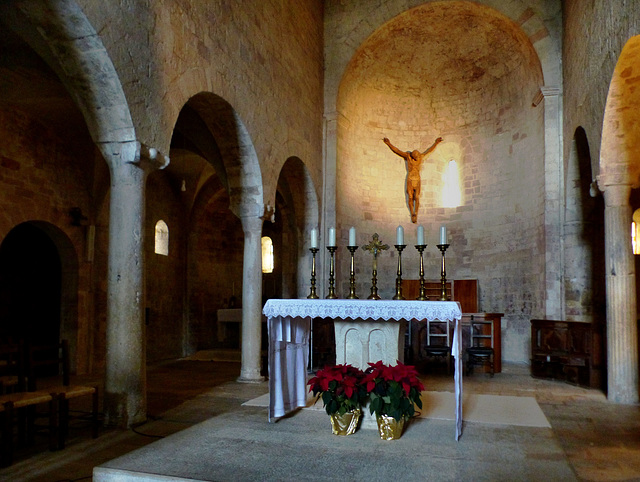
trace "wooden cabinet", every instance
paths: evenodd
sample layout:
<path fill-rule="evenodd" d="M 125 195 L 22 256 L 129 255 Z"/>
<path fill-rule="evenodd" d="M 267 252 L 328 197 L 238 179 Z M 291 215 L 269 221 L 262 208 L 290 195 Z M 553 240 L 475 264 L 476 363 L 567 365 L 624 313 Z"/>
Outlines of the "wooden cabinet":
<path fill-rule="evenodd" d="M 546 320 L 536 319 L 531 321 L 531 373 L 534 377 L 558 379 L 584 386 L 595 388 L 602 388 L 603 380 L 603 337 L 602 325 L 595 323 L 576 322 L 557 320 Z"/>
<path fill-rule="evenodd" d="M 477 280 L 473 279 L 467 280 L 459 280 L 447 281 L 445 285 L 447 300 L 451 300 L 460 302 L 462 311 L 468 313 L 474 313 L 478 311 Z M 408 300 L 414 300 L 420 295 L 420 284 L 419 280 L 409 279 L 402 280 L 403 292 L 403 296 Z M 426 295 L 430 301 L 436 301 L 440 300 L 442 288 L 441 281 L 429 280 L 425 280 L 425 291 Z"/>

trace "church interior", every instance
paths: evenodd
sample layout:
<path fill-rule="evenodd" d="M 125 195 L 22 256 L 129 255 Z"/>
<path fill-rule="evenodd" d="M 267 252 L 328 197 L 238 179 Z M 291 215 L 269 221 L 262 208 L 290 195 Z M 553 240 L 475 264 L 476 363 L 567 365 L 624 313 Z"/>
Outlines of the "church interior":
<path fill-rule="evenodd" d="M 471 375 L 466 389 L 513 395 L 512 377 L 540 402 L 565 450 L 584 420 L 602 420 L 625 432 L 607 458 L 617 460 L 616 480 L 640 479 L 640 467 L 627 465 L 640 449 L 637 279 L 640 239 L 640 135 L 640 3 L 618 0 L 309 0 L 221 1 L 177 0 L 110 2 L 83 0 L 8 0 L 0 3 L 0 311 L 0 346 L 64 345 L 71 377 L 96 382 L 102 430 L 125 431 L 149 422 L 175 389 L 153 377 L 165 367 L 208 356 L 211 373 L 178 373 L 211 391 L 214 403 L 225 403 L 223 383 L 256 397 L 266 391 L 268 332 L 261 312 L 266 300 L 305 298 L 315 290 L 319 298 L 346 298 L 351 290 L 366 300 L 374 278 L 380 298 L 390 300 L 398 293 L 399 252 L 407 299 L 421 277 L 439 287 L 445 272 L 451 300 L 466 296 L 462 313 L 497 314 L 502 373 Z M 573 326 L 586 347 L 569 346 L 577 355 L 552 364 L 556 342 L 566 334 Z M 569 476 L 578 480 L 613 480 L 613 475 L 595 461 L 585 469 L 570 461 Z M 333 345 L 331 326 L 319 320 L 310 351 L 321 359 Z M 362 248 L 378 238 L 389 247 L 375 256 L 365 249 L 346 250 L 352 244 Z M 63 450 L 46 454 L 48 465 L 81 442 L 71 440 Z M 14 467 L 44 455 L 17 451 Z M 564 406 L 575 426 L 562 428 Z M 273 471 L 256 478 L 286 480 Z M 607 437 L 603 432 L 593 447 L 588 460 Z M 443 381 L 430 385 L 432 390 L 451 388 Z M 536 352 L 546 335 L 549 352 Z M 588 408 L 571 403 L 588 398 Z"/>

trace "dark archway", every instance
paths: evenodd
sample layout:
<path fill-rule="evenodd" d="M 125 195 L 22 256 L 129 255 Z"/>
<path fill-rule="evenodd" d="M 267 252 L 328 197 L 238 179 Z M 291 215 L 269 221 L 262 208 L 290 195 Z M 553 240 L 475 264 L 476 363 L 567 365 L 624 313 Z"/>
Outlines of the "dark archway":
<path fill-rule="evenodd" d="M 30 223 L 24 223 L 17 226 L 10 231 L 0 246 L 0 336 L 4 339 L 24 340 L 33 343 L 56 343 L 60 340 L 62 295 L 62 267 L 59 252 L 52 239 L 41 229 Z"/>

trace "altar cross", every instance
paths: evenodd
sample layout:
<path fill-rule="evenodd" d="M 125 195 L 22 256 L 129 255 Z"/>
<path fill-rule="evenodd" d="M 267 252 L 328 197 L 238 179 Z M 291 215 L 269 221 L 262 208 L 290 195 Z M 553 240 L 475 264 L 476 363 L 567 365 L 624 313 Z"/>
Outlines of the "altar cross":
<path fill-rule="evenodd" d="M 373 235 L 372 241 L 368 244 L 362 247 L 362 249 L 366 250 L 372 253 L 374 257 L 373 262 L 373 268 L 374 272 L 377 271 L 377 256 L 380 251 L 389 249 L 389 245 L 383 244 L 379 239 L 378 232 Z"/>

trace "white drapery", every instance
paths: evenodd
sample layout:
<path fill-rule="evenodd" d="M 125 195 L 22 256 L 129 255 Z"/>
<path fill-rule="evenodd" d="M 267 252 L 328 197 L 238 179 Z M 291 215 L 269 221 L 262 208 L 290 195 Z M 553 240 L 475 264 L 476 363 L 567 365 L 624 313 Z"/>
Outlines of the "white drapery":
<path fill-rule="evenodd" d="M 456 428 L 456 441 L 460 437 L 462 430 L 462 342 L 460 330 L 461 310 L 459 303 L 446 301 L 370 300 L 347 300 L 269 299 L 262 310 L 268 319 L 269 339 L 269 381 L 270 397 L 269 420 L 279 417 L 296 408 L 305 406 L 307 390 L 306 381 L 311 319 L 316 318 L 379 320 L 383 321 L 396 320 L 437 320 L 454 322 L 454 335 L 452 345 L 452 354 L 455 358 Z"/>

